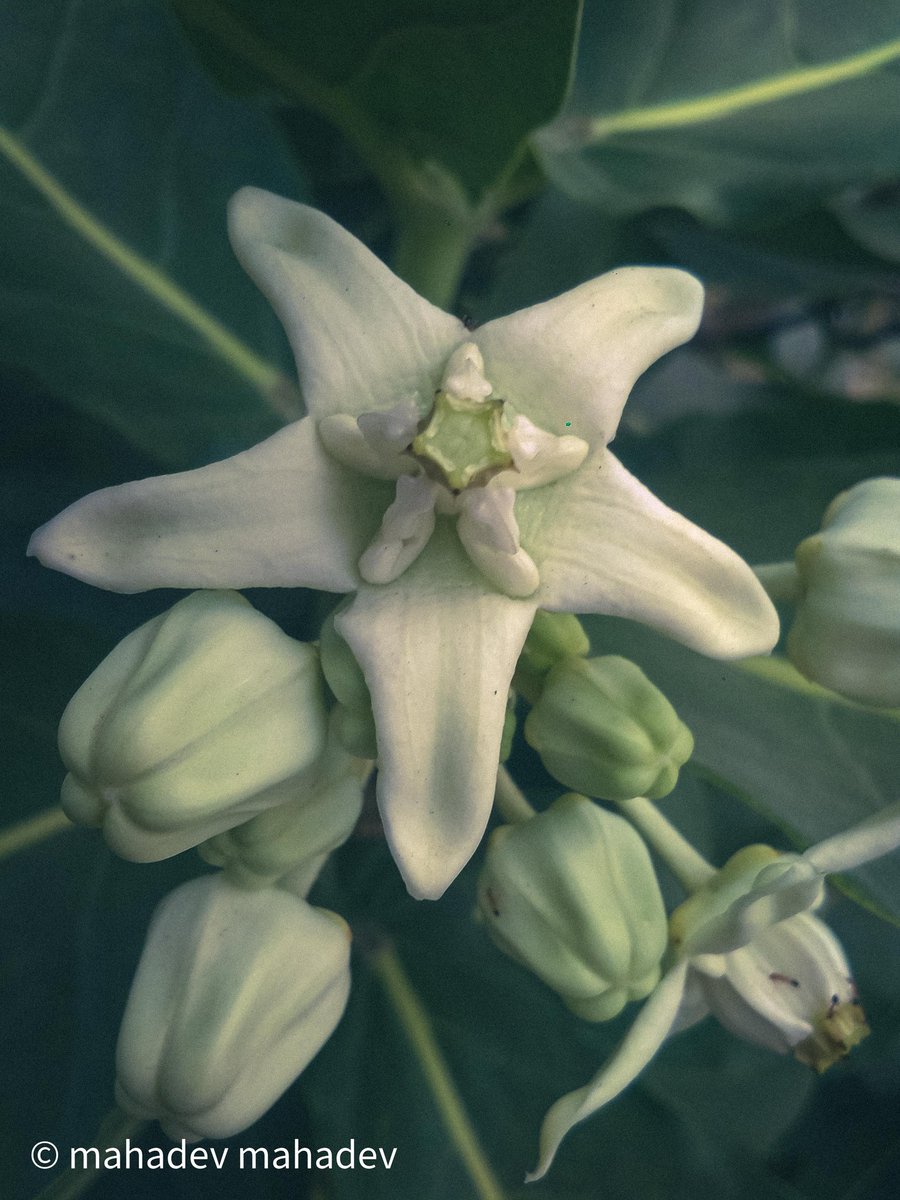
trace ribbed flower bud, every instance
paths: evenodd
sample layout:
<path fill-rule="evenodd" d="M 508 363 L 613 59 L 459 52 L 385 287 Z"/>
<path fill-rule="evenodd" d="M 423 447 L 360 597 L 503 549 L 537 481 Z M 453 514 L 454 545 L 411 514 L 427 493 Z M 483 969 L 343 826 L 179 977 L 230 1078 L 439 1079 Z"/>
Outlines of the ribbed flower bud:
<path fill-rule="evenodd" d="M 659 965 L 667 945 L 667 921 L 651 860 L 643 841 L 626 820 L 599 807 L 583 796 L 569 794 L 556 801 L 548 810 L 517 825 L 500 827 L 490 838 L 478 890 L 480 914 L 497 946 L 526 966 L 560 994 L 570 1009 L 588 1021 L 614 1018 L 629 1000 L 643 998 L 659 981 Z"/>
<path fill-rule="evenodd" d="M 693 737 L 664 696 L 633 662 L 614 655 L 597 658 L 564 660 L 550 671 L 541 695 L 525 722 L 525 738 L 538 752 L 547 770 L 565 786 L 592 796 L 619 801 L 642 795 L 655 800 L 669 793 L 676 784 L 679 769 L 693 752 Z"/>
<path fill-rule="evenodd" d="M 229 879 L 243 887 L 267 887 L 279 882 L 296 894 L 306 895 L 328 855 L 347 840 L 359 819 L 363 801 L 363 787 L 370 765 L 347 754 L 332 732 L 322 757 L 297 786 L 295 796 L 286 803 L 260 813 L 248 821 L 216 836 L 199 847 L 200 853 L 207 862 L 224 868 Z M 332 728 L 337 715 L 332 713 Z"/>
<path fill-rule="evenodd" d="M 248 891 L 232 886 L 219 874 L 185 883 L 163 900 L 153 917 L 123 1019 L 117 1050 L 117 1103 L 127 1111 L 145 1119 L 156 1118 L 174 1139 L 232 1136 L 255 1122 L 300 1074 L 332 1033 L 344 1010 L 349 990 L 349 929 L 338 915 L 310 907 L 304 900 L 281 890 Z"/>
<path fill-rule="evenodd" d="M 320 650 L 322 669 L 327 683 L 337 702 L 334 711 L 334 731 L 339 740 L 348 752 L 359 758 L 375 759 L 377 755 L 376 732 L 369 691 L 362 670 L 347 643 L 336 630 L 333 612 L 323 624 L 320 635 Z"/>
<path fill-rule="evenodd" d="M 111 849 L 131 860 L 151 861 L 171 856 L 294 796 L 297 782 L 318 758 L 325 744 L 326 720 L 317 655 L 313 647 L 294 641 L 235 592 L 195 592 L 124 639 L 79 689 L 62 716 L 59 733 L 60 754 L 69 771 L 62 788 L 62 805 L 73 821 L 102 827 Z"/>
<path fill-rule="evenodd" d="M 900 479 L 879 478 L 866 481 L 840 494 L 825 512 L 820 532 L 802 541 L 795 555 L 801 590 L 794 624 L 788 637 L 787 650 L 792 663 L 807 677 L 859 702 L 883 706 L 900 706 Z"/>

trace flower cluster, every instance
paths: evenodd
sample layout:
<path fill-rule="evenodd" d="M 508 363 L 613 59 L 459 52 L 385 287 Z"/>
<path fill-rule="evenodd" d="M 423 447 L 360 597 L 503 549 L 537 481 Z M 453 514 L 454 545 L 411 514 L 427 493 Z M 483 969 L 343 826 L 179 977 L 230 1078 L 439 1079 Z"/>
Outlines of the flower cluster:
<path fill-rule="evenodd" d="M 753 571 L 726 546 L 663 505 L 608 450 L 632 383 L 653 361 L 694 334 L 703 298 L 698 281 L 677 269 L 629 268 L 611 272 L 555 299 L 473 330 L 416 295 L 344 230 L 315 210 L 248 188 L 233 198 L 229 226 L 236 254 L 280 315 L 293 348 L 309 414 L 255 447 L 206 468 L 109 487 L 74 504 L 35 533 L 29 550 L 45 564 L 110 590 L 200 589 L 129 636 L 88 679 L 63 716 L 59 744 L 68 769 L 62 803 L 72 819 L 100 827 L 116 852 L 143 862 L 197 847 L 218 872 L 186 884 L 164 900 L 154 917 L 123 1021 L 118 1054 L 119 1102 L 140 1116 L 157 1116 L 175 1137 L 228 1136 L 252 1123 L 298 1075 L 337 1026 L 349 991 L 349 929 L 306 899 L 327 856 L 352 834 L 369 771 L 377 767 L 377 798 L 391 852 L 414 898 L 439 898 L 478 847 L 489 817 L 510 728 L 510 685 L 529 687 L 534 703 L 524 734 L 562 784 L 617 802 L 670 791 L 694 741 L 669 704 L 634 665 L 619 658 L 587 659 L 587 640 L 571 613 L 604 613 L 636 619 L 711 657 L 732 658 L 770 651 L 778 636 L 777 614 Z M 492 835 L 479 892 L 482 918 L 496 943 L 540 976 L 582 1017 L 605 1021 L 631 1000 L 648 998 L 621 1050 L 588 1087 L 561 1099 L 546 1116 L 538 1175 L 546 1170 L 567 1130 L 617 1094 L 672 1032 L 710 1010 L 739 1034 L 822 1066 L 865 1032 L 842 950 L 811 910 L 821 899 L 823 873 L 884 851 L 884 838 L 900 840 L 895 819 L 794 858 L 751 847 L 705 879 L 668 923 L 648 851 L 630 823 L 583 796 L 566 795 L 545 812 Z M 230 588 L 309 587 L 347 595 L 325 625 L 318 648 L 293 641 Z"/>

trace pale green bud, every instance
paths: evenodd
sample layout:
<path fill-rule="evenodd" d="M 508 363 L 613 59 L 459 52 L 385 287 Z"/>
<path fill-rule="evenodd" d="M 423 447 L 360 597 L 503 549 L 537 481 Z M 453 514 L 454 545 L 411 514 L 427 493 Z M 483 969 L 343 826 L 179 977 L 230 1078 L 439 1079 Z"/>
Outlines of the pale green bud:
<path fill-rule="evenodd" d="M 294 893 L 304 895 L 308 892 L 327 856 L 347 840 L 358 821 L 362 809 L 364 784 L 370 765 L 348 755 L 332 731 L 321 759 L 297 784 L 293 798 L 286 803 L 260 813 L 249 821 L 220 834 L 198 848 L 206 862 L 225 868 L 228 878 L 241 886 L 253 888 L 273 885 L 280 881 Z M 338 714 L 332 713 L 332 730 Z"/>
<path fill-rule="evenodd" d="M 607 1020 L 617 1015 L 628 1001 L 646 996 L 659 980 L 659 965 L 667 945 L 666 913 L 650 858 L 642 839 L 624 818 L 603 809 L 585 797 L 569 794 L 556 801 L 548 810 L 520 824 L 501 827 L 491 835 L 478 888 L 479 911 L 493 940 L 511 957 L 528 967 L 561 996 L 570 1009 L 587 1020 Z"/>
<path fill-rule="evenodd" d="M 166 897 L 156 910 L 127 1003 L 117 1047 L 117 1104 L 142 1119 L 158 1119 L 171 1138 L 229 1137 L 253 1124 L 301 1073 L 332 1033 L 344 1010 L 349 991 L 350 930 L 337 914 L 310 907 L 304 900 L 278 889 L 251 892 L 236 888 L 219 874 L 190 881 Z"/>
<path fill-rule="evenodd" d="M 373 759 L 377 757 L 376 732 L 369 691 L 363 672 L 349 646 L 335 628 L 335 617 L 347 604 L 341 606 L 325 620 L 320 633 L 320 650 L 322 669 L 327 683 L 337 702 L 334 718 L 334 732 L 345 749 L 355 757 Z"/>
<path fill-rule="evenodd" d="M 551 669 L 541 694 L 525 723 L 525 738 L 538 752 L 547 770 L 565 786 L 596 797 L 617 801 L 643 796 L 656 799 L 668 794 L 676 784 L 679 769 L 693 752 L 693 737 L 664 696 L 634 663 L 615 655 L 591 659 L 567 659 Z"/>
<path fill-rule="evenodd" d="M 62 717 L 59 733 L 60 754 L 69 771 L 62 788 L 62 806 L 73 822 L 102 827 L 107 841 L 115 852 L 135 861 L 153 861 L 174 855 L 293 797 L 297 780 L 315 763 L 325 746 L 326 718 L 317 655 L 314 648 L 291 639 L 235 592 L 195 592 L 124 639 L 99 666 L 71 700 Z"/>
<path fill-rule="evenodd" d="M 584 657 L 590 652 L 590 642 L 580 620 L 574 614 L 551 612 L 538 608 L 522 652 L 520 664 L 536 675 L 543 675 L 559 662 L 570 657 Z"/>
<path fill-rule="evenodd" d="M 838 496 L 824 513 L 821 531 L 801 543 L 795 555 L 801 591 L 795 621 L 787 639 L 787 652 L 795 667 L 808 678 L 859 702 L 882 706 L 900 706 L 900 479 L 878 477 L 859 484 Z"/>

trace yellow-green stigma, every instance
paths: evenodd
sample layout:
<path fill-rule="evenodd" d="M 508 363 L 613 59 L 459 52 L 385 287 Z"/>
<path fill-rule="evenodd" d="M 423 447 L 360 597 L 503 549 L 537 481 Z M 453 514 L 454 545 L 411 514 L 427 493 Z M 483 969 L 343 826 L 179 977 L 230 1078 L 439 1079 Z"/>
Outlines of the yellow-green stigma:
<path fill-rule="evenodd" d="M 452 395 L 441 389 L 437 393 L 428 426 L 413 440 L 412 451 L 428 470 L 436 466 L 452 491 L 459 491 L 467 487 L 475 477 L 487 471 L 512 467 L 512 458 L 507 447 L 507 440 L 503 425 L 503 400 L 494 398 L 477 399 Z"/>

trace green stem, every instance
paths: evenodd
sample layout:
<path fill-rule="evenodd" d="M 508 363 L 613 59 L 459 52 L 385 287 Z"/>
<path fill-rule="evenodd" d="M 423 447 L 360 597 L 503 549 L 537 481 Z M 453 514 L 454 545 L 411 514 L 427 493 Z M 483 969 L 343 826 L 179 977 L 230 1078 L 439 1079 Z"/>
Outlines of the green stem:
<path fill-rule="evenodd" d="M 796 603 L 800 598 L 800 582 L 794 561 L 787 561 L 762 565 L 753 567 L 754 572 L 772 600 Z"/>
<path fill-rule="evenodd" d="M 104 1167 L 68 1168 L 34 1196 L 34 1200 L 75 1200 L 93 1186 Z M 101 1162 L 107 1149 L 124 1147 L 126 1140 L 139 1131 L 146 1122 L 114 1108 L 103 1120 L 92 1143 L 99 1151 Z"/>
<path fill-rule="evenodd" d="M 716 870 L 648 799 L 641 797 L 618 802 L 619 807 L 661 857 L 687 891 L 692 892 L 697 890 L 716 874 Z"/>
<path fill-rule="evenodd" d="M 6 858 L 43 841 L 65 830 L 75 828 L 61 808 L 54 808 L 40 813 L 6 828 L 0 831 L 0 859 Z"/>
<path fill-rule="evenodd" d="M 100 222 L 69 193 L 59 183 L 9 131 L 0 126 L 0 152 L 40 193 L 70 227 L 128 278 L 196 332 L 220 358 L 259 392 L 274 413 L 284 421 L 294 421 L 301 413 L 298 397 L 290 395 L 291 388 L 280 372 L 262 359 L 206 311 L 188 294 L 155 265 L 139 255 Z"/>
<path fill-rule="evenodd" d="M 420 206 L 395 201 L 394 206 L 397 228 L 392 263 L 393 270 L 418 293 L 438 307 L 448 310 L 452 308 L 475 235 L 472 223 L 434 204 L 423 202 Z"/>
<path fill-rule="evenodd" d="M 505 820 L 512 824 L 518 824 L 536 815 L 535 810 L 527 799 L 525 795 L 515 782 L 504 765 L 500 765 L 498 769 L 495 794 L 495 803 L 498 810 Z"/>
<path fill-rule="evenodd" d="M 467 1168 L 479 1200 L 504 1200 L 504 1194 L 485 1156 L 434 1035 L 427 1013 L 412 986 L 394 947 L 387 945 L 376 951 L 371 960 L 373 968 L 402 1025 L 422 1068 L 438 1110 L 453 1144 Z"/>

